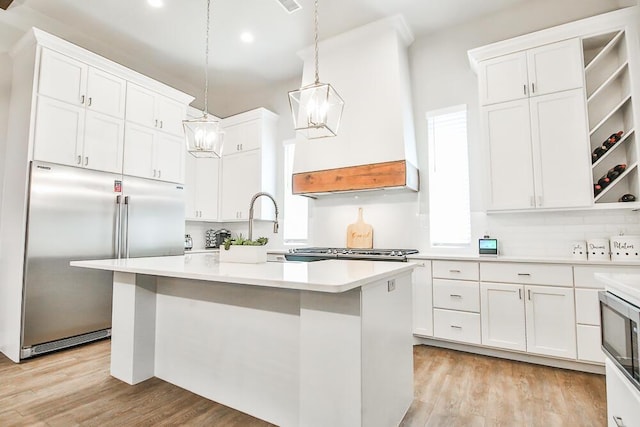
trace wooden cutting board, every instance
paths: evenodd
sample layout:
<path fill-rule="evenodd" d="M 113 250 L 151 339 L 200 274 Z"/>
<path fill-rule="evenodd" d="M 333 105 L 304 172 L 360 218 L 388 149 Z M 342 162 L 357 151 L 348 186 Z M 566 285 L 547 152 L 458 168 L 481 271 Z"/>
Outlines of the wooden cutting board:
<path fill-rule="evenodd" d="M 371 225 L 365 223 L 363 219 L 363 209 L 359 207 L 358 214 L 358 218 L 356 222 L 348 226 L 347 231 L 347 240 L 346 247 L 351 248 L 368 249 L 373 248 L 373 230 Z"/>

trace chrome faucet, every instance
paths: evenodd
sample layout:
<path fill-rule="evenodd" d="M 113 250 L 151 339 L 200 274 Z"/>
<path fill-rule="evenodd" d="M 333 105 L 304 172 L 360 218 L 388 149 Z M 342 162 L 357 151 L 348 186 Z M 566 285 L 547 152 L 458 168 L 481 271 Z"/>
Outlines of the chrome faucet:
<path fill-rule="evenodd" d="M 261 196 L 265 196 L 272 200 L 275 207 L 275 217 L 273 231 L 274 233 L 278 233 L 279 226 L 278 221 L 278 208 L 276 200 L 273 196 L 266 192 L 257 192 L 252 198 L 250 202 L 249 213 L 249 224 L 248 239 L 252 240 L 253 221 L 254 213 L 254 205 L 256 200 Z"/>

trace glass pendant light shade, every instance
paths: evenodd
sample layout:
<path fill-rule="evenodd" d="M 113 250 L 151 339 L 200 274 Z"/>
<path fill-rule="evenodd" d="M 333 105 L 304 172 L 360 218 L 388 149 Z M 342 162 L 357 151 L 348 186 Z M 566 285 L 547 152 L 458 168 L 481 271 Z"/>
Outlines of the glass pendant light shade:
<path fill-rule="evenodd" d="M 220 158 L 222 154 L 224 133 L 221 129 L 219 120 L 208 115 L 208 92 L 209 80 L 208 76 L 209 60 L 209 43 L 210 21 L 211 0 L 207 0 L 206 27 L 205 50 L 205 73 L 204 105 L 203 116 L 195 119 L 183 120 L 183 125 L 185 133 L 185 138 L 188 152 L 195 157 L 207 157 Z"/>
<path fill-rule="evenodd" d="M 295 130 L 303 134 L 307 139 L 311 139 L 336 136 L 337 134 L 344 106 L 344 101 L 330 84 L 320 83 L 316 83 L 302 87 L 297 90 L 289 92 L 289 101 Z"/>
<path fill-rule="evenodd" d="M 314 83 L 289 92 L 289 101 L 295 130 L 309 139 L 332 137 L 336 137 L 344 106 L 344 101 L 330 84 L 320 82 L 319 78 L 318 17 L 318 0 L 314 1 L 314 44 L 315 78 Z"/>
<path fill-rule="evenodd" d="M 202 117 L 183 121 L 183 124 L 188 152 L 195 157 L 221 158 L 222 153 L 224 137 L 224 132 L 221 130 L 219 121 L 209 116 L 205 113 Z"/>

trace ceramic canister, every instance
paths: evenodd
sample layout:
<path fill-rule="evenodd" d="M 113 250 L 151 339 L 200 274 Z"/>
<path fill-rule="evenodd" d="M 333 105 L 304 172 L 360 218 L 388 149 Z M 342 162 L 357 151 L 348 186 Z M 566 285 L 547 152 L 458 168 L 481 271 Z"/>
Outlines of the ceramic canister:
<path fill-rule="evenodd" d="M 611 252 L 611 259 L 614 261 L 640 261 L 640 236 L 616 236 L 610 238 Z"/>
<path fill-rule="evenodd" d="M 610 254 L 609 239 L 587 239 L 588 259 L 590 261 L 610 261 Z"/>
<path fill-rule="evenodd" d="M 585 241 L 576 241 L 572 243 L 572 254 L 574 259 L 585 260 L 587 260 L 587 242 Z"/>

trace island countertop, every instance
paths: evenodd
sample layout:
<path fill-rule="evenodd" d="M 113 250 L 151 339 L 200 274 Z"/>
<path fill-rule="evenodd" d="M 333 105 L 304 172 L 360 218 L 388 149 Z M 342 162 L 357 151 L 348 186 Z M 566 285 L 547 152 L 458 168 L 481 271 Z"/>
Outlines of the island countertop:
<path fill-rule="evenodd" d="M 208 281 L 260 286 L 273 288 L 303 290 L 332 293 L 341 293 L 375 281 L 393 277 L 404 272 L 409 272 L 417 265 L 410 262 L 393 262 L 353 260 L 327 260 L 311 262 L 269 262 L 256 264 L 236 263 L 220 263 L 217 255 L 208 253 L 195 253 L 176 256 L 72 261 L 70 266 L 130 273 Z"/>

